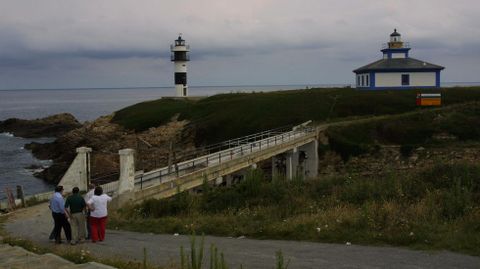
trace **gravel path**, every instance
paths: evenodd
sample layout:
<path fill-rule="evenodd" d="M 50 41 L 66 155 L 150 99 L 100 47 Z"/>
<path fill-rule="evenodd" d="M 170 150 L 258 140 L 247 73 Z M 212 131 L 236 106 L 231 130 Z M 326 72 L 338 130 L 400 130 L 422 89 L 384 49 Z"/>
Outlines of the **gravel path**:
<path fill-rule="evenodd" d="M 206 251 L 212 242 L 223 252 L 230 268 L 239 268 L 241 263 L 246 269 L 257 268 L 274 268 L 275 258 L 275 252 L 281 249 L 286 259 L 290 260 L 289 269 L 301 268 L 480 268 L 480 257 L 469 256 L 445 251 L 435 252 L 414 251 L 400 248 L 386 247 L 373 247 L 352 245 L 328 244 L 306 242 L 271 240 L 260 240 L 229 238 L 206 236 L 205 241 Z M 179 252 L 180 246 L 189 247 L 189 236 L 182 236 L 145 234 L 123 231 L 107 230 L 106 241 L 99 243 L 84 243 L 76 246 L 62 245 L 56 247 L 84 249 L 97 256 L 105 258 L 117 258 L 143 261 L 143 249 L 146 248 L 148 262 L 163 265 L 173 262 L 179 263 Z M 53 226 L 53 220 L 46 204 L 42 204 L 14 213 L 5 225 L 7 232 L 14 236 L 25 238 L 36 242 L 42 245 L 52 245 L 47 238 Z M 209 257 L 208 250 L 205 257 Z"/>

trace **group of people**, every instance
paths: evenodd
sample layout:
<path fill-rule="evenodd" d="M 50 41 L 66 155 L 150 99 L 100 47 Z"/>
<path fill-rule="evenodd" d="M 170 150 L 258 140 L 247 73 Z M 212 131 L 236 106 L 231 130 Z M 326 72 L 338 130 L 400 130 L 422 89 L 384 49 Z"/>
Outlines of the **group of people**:
<path fill-rule="evenodd" d="M 105 231 L 107 220 L 107 205 L 113 198 L 104 193 L 101 187 L 90 184 L 88 191 L 83 198 L 79 192 L 79 188 L 75 186 L 72 190 L 72 194 L 65 199 L 63 193 L 63 186 L 56 186 L 54 194 L 50 201 L 49 206 L 52 212 L 52 216 L 54 221 L 54 227 L 50 235 L 50 240 L 54 240 L 56 244 L 61 244 L 61 232 L 63 228 L 68 243 L 73 245 L 90 239 L 93 243 L 105 240 Z"/>

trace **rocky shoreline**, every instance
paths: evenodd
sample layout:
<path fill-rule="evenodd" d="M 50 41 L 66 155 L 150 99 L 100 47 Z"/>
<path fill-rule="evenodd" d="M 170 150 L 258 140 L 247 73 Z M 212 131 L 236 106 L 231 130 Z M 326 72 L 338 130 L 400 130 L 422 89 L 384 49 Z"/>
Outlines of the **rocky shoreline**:
<path fill-rule="evenodd" d="M 177 121 L 175 117 L 167 124 L 141 132 L 136 132 L 128 130 L 117 124 L 111 122 L 113 115 L 103 116 L 92 122 L 79 123 L 73 115 L 65 113 L 34 120 L 10 119 L 0 122 L 0 132 L 7 132 L 19 137 L 29 138 L 44 137 L 56 137 L 55 141 L 45 144 L 33 142 L 25 145 L 25 149 L 29 149 L 38 160 L 52 160 L 52 165 L 40 172 L 35 172 L 35 176 L 43 179 L 50 183 L 57 184 L 76 156 L 76 148 L 84 146 L 92 148 L 91 161 L 91 179 L 100 178 L 105 179 L 105 175 L 117 174 L 119 169 L 118 158 L 118 150 L 125 148 L 132 148 L 136 150 L 136 169 L 148 171 L 162 165 L 166 165 L 171 145 L 181 144 L 183 149 L 194 149 L 193 137 L 186 131 L 187 121 Z"/>

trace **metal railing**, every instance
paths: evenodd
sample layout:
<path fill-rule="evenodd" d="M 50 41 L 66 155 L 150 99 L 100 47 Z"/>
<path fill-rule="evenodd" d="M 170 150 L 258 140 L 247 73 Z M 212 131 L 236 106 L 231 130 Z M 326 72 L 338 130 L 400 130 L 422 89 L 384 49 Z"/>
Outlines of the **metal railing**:
<path fill-rule="evenodd" d="M 181 176 L 194 172 L 198 170 L 217 165 L 269 148 L 303 137 L 315 131 L 315 128 L 308 127 L 304 127 L 296 130 L 282 133 L 270 131 L 233 140 L 238 143 L 229 143 L 227 148 L 219 151 L 178 163 L 145 173 L 137 175 L 135 179 L 135 184 L 136 188 L 142 189 L 146 187 L 172 181 Z"/>
<path fill-rule="evenodd" d="M 403 42 L 403 47 L 401 48 L 411 48 L 410 46 L 410 42 Z M 382 43 L 382 49 L 387 49 L 389 48 L 389 44 L 387 43 Z"/>
<path fill-rule="evenodd" d="M 284 133 L 285 133 L 293 129 L 293 125 L 290 125 L 281 127 L 241 137 L 232 139 L 218 143 L 209 145 L 205 147 L 199 149 L 176 152 L 174 153 L 178 156 L 182 156 L 182 160 L 190 159 L 220 151 L 245 144 L 253 142 Z"/>

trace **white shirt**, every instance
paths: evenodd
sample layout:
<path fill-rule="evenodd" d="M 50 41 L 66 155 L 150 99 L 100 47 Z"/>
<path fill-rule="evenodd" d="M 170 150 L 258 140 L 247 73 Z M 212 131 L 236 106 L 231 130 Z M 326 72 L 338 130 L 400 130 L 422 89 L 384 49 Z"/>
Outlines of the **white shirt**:
<path fill-rule="evenodd" d="M 91 210 L 90 216 L 92 217 L 99 218 L 106 217 L 107 215 L 107 203 L 111 201 L 112 199 L 111 197 L 106 194 L 103 194 L 99 196 L 95 195 L 92 196 L 87 203 L 88 204 L 92 206 L 93 206 L 94 210 L 93 211 Z"/>
<path fill-rule="evenodd" d="M 85 193 L 84 199 L 87 204 L 89 200 L 93 197 L 94 193 L 94 189 L 89 190 L 86 194 Z"/>

